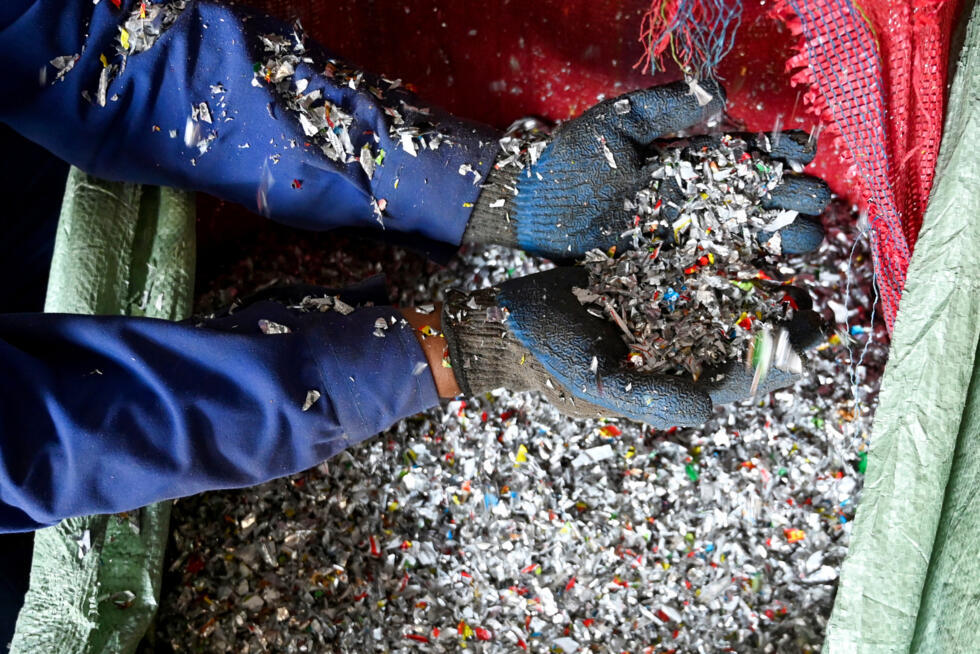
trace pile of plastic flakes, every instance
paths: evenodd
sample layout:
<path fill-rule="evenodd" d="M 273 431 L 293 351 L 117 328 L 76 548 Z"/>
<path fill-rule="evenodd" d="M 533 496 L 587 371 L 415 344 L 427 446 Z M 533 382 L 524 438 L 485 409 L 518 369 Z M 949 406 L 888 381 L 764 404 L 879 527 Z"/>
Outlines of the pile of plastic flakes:
<path fill-rule="evenodd" d="M 156 647 L 195 652 L 498 652 L 806 652 L 819 650 L 864 473 L 866 440 L 885 352 L 883 327 L 872 320 L 871 262 L 863 240 L 854 246 L 854 216 L 844 212 L 823 217 L 829 237 L 817 254 L 787 260 L 825 318 L 854 336 L 850 346 L 834 335 L 810 356 L 810 373 L 796 386 L 742 405 L 720 408 L 703 428 L 659 431 L 630 422 L 565 419 L 536 394 L 500 392 L 456 401 L 409 419 L 307 472 L 250 489 L 206 494 L 176 502 Z M 541 268 L 542 263 L 505 248 L 473 248 L 441 270 L 402 250 L 340 241 L 331 254 L 329 237 L 294 235 L 256 240 L 257 253 L 215 278 L 200 305 L 206 309 L 275 280 L 336 282 L 385 270 L 396 301 L 430 302 L 454 282 L 472 290 Z"/>
<path fill-rule="evenodd" d="M 593 250 L 584 259 L 590 274 L 590 287 L 574 291 L 591 312 L 617 324 L 630 348 L 629 365 L 650 373 L 674 373 L 683 371 L 697 379 L 705 368 L 744 358 L 760 339 L 771 338 L 771 328 L 793 311 L 765 269 L 774 272 L 777 263 L 770 254 L 780 254 L 778 229 L 794 222 L 796 211 L 762 209 L 760 202 L 782 180 L 783 164 L 751 150 L 745 141 L 726 135 L 710 147 L 666 148 L 647 161 L 648 184 L 626 203 L 626 209 L 634 215 L 633 226 L 622 237 L 632 240 L 632 248 L 622 252 Z M 773 235 L 761 245 L 758 234 Z M 782 352 L 791 352 L 787 340 Z"/>

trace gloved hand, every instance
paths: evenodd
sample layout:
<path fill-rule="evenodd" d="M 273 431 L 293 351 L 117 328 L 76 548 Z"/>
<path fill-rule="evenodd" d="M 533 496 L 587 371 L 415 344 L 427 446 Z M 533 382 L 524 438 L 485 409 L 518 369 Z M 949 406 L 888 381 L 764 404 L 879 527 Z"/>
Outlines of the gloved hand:
<path fill-rule="evenodd" d="M 561 412 L 580 417 L 620 415 L 659 428 L 700 425 L 708 419 L 715 404 L 725 404 L 750 397 L 752 375 L 739 360 L 705 372 L 696 383 L 689 378 L 641 373 L 627 366 L 628 348 L 615 324 L 589 314 L 572 292 L 573 287 L 588 287 L 588 271 L 580 267 L 566 266 L 511 280 L 496 288 L 487 288 L 469 295 L 451 291 L 443 310 L 442 327 L 448 342 L 453 371 L 464 394 L 471 395 L 496 388 L 541 391 Z M 812 311 L 808 294 L 787 286 L 799 309 L 787 326 L 792 344 L 800 353 L 818 336 L 819 317 Z M 763 394 L 794 383 L 800 375 L 773 368 L 757 390 Z"/>
<path fill-rule="evenodd" d="M 503 149 L 486 181 L 463 236 L 464 242 L 498 244 L 521 248 L 530 253 L 558 260 L 579 258 L 593 248 L 626 247 L 630 244 L 619 235 L 631 227 L 632 215 L 624 209 L 624 200 L 631 199 L 649 179 L 643 164 L 654 142 L 706 120 L 723 109 L 726 100 L 722 88 L 712 81 L 702 81 L 699 88 L 711 95 L 709 101 L 682 82 L 636 91 L 597 104 L 578 118 L 559 126 L 535 162 L 522 169 L 508 162 L 513 154 Z M 825 183 L 809 176 L 788 174 L 763 205 L 767 208 L 794 209 L 805 215 L 818 215 L 830 197 Z M 793 253 L 811 250 L 824 236 L 818 224 L 799 218 L 783 236 L 783 252 Z M 814 151 L 805 132 L 785 132 L 770 153 L 774 157 L 806 164 L 813 159 Z M 753 135 L 738 135 L 764 150 Z"/>

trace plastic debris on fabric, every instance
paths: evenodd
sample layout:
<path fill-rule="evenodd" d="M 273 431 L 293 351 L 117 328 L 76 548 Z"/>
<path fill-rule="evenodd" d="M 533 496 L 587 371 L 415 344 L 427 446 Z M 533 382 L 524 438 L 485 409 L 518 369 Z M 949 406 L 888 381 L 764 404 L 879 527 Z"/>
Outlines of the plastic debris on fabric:
<path fill-rule="evenodd" d="M 409 419 L 306 472 L 253 488 L 205 494 L 175 503 L 172 545 L 156 636 L 179 652 L 438 652 L 557 651 L 814 652 L 820 648 L 863 479 L 866 439 L 885 353 L 883 324 L 871 322 L 871 259 L 863 241 L 853 246 L 853 216 L 837 207 L 823 218 L 829 236 L 816 254 L 785 259 L 815 298 L 815 308 L 845 334 L 855 325 L 863 329 L 849 344 L 834 334 L 810 355 L 809 372 L 796 386 L 733 407 L 720 407 L 703 428 L 657 431 L 632 422 L 565 419 L 538 394 L 501 392 L 456 401 Z M 338 240 L 336 235 L 300 235 L 271 226 L 249 254 L 205 285 L 198 308 L 209 312 L 272 281 L 316 281 L 334 287 L 386 272 L 395 302 L 405 307 L 440 300 L 443 289 L 461 282 L 471 291 L 539 270 L 549 264 L 505 248 L 470 247 L 443 270 L 413 254 L 388 246 Z"/>

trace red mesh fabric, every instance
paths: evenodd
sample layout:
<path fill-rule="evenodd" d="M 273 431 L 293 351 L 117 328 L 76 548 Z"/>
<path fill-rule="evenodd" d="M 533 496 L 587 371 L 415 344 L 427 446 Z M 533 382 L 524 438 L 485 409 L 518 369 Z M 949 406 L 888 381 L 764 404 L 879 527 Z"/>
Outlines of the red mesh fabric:
<path fill-rule="evenodd" d="M 781 0 L 775 10 L 801 39 L 798 55 L 790 60 L 789 67 L 797 70 L 792 80 L 808 88 L 804 98 L 836 134 L 845 161 L 855 169 L 871 225 L 878 285 L 889 331 L 893 325 L 911 255 L 931 188 L 942 128 L 950 31 L 959 4 L 954 0 L 870 0 L 858 6 L 846 0 Z"/>
<path fill-rule="evenodd" d="M 779 0 L 775 15 L 771 4 L 745 3 L 733 50 L 721 62 L 718 72 L 729 94 L 729 114 L 750 130 L 770 130 L 778 120 L 784 128 L 811 129 L 820 122 L 835 127 L 820 135 L 818 159 L 806 170 L 823 178 L 846 200 L 867 207 L 873 217 L 876 259 L 886 318 L 891 327 L 932 178 L 941 129 L 950 31 L 958 0 L 866 0 L 860 4 L 874 30 L 849 0 Z M 652 78 L 632 68 L 645 55 L 638 37 L 651 0 L 487 0 L 479 4 L 438 0 L 252 0 L 254 5 L 284 19 L 300 18 L 312 37 L 358 65 L 412 82 L 423 97 L 457 114 L 503 127 L 524 114 L 563 119 L 575 116 L 600 99 L 678 76 L 676 69 Z M 224 226 L 241 224 L 224 207 Z"/>

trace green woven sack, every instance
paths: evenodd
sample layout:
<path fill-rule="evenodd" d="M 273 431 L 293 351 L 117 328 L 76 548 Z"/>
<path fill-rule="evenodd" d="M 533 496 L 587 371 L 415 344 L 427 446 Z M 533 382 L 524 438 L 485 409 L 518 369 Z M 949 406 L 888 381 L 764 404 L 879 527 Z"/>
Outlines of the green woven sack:
<path fill-rule="evenodd" d="M 192 307 L 195 257 L 195 211 L 192 193 L 99 180 L 72 167 L 65 192 L 49 280 L 45 311 L 64 313 L 145 316 L 175 320 L 188 317 Z M 133 653 L 152 622 L 158 604 L 163 558 L 168 534 L 170 507 L 169 501 L 121 515 L 74 518 L 37 532 L 28 594 L 18 620 L 10 652 L 18 654 Z"/>

